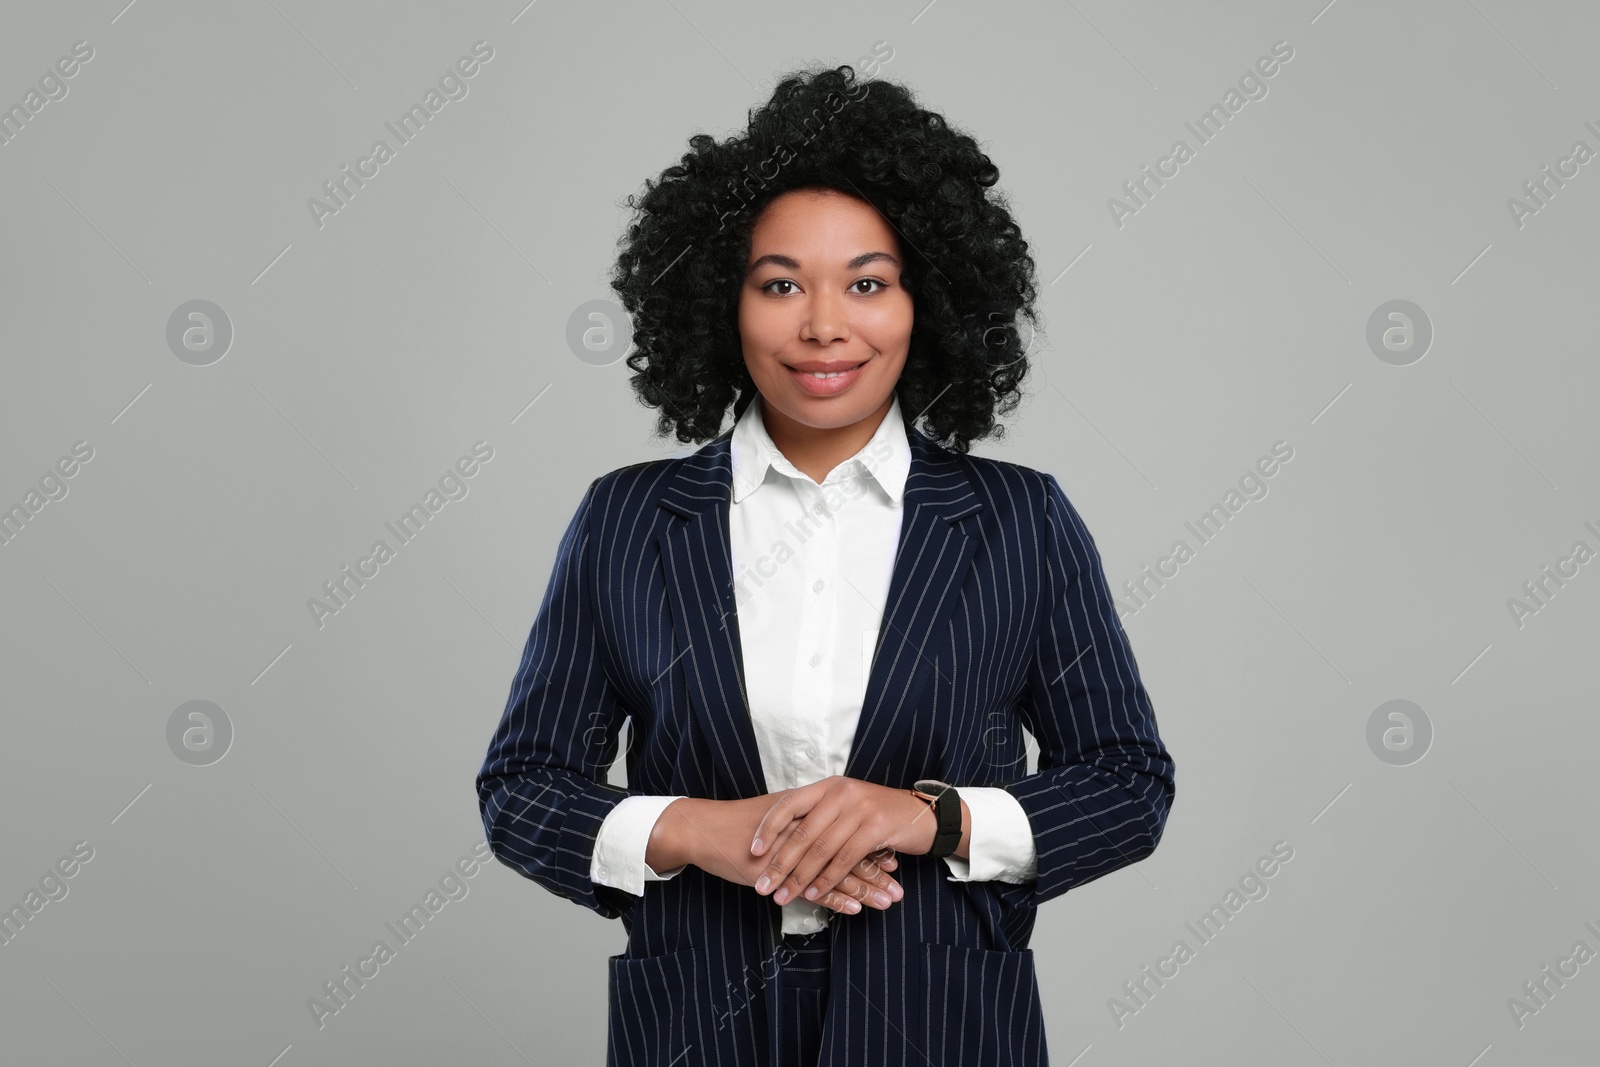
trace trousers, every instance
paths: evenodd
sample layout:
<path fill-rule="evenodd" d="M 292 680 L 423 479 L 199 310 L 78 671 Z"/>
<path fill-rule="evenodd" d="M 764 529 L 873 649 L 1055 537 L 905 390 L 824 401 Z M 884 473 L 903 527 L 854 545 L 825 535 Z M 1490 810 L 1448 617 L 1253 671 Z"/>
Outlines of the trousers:
<path fill-rule="evenodd" d="M 775 1067 L 817 1067 L 820 1057 L 822 1028 L 826 1018 L 830 970 L 829 953 L 832 924 L 815 933 L 783 935 L 783 962 L 780 972 L 780 1017 L 777 1022 L 782 1039 L 780 1046 L 781 1058 Z"/>

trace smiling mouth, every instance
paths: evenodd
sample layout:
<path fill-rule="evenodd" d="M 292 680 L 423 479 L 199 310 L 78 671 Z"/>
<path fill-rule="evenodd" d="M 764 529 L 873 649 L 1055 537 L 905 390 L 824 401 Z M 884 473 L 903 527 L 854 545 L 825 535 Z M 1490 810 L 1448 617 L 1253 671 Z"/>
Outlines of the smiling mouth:
<path fill-rule="evenodd" d="M 850 373 L 865 365 L 865 360 L 863 362 L 840 370 L 829 372 L 816 372 L 799 370 L 795 368 L 789 368 L 795 373 L 804 375 L 821 380 L 826 380 Z"/>

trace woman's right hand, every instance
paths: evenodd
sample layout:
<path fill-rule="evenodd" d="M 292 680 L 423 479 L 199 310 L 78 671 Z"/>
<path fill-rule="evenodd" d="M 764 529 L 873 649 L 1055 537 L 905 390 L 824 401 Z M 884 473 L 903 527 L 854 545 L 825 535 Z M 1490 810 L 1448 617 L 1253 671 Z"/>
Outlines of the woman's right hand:
<path fill-rule="evenodd" d="M 680 798 L 667 806 L 652 833 L 647 861 L 654 870 L 665 870 L 687 862 L 726 880 L 752 887 L 771 861 L 768 856 L 751 856 L 748 845 L 775 798 L 770 794 L 743 799 L 723 801 L 689 797 Z M 888 873 L 899 865 L 892 849 L 869 854 L 821 900 L 813 902 L 838 913 L 852 914 L 864 906 L 885 910 L 902 897 L 904 891 Z M 791 827 L 782 827 L 773 843 L 776 847 L 786 840 Z M 883 903 L 874 897 L 879 892 L 886 894 Z"/>

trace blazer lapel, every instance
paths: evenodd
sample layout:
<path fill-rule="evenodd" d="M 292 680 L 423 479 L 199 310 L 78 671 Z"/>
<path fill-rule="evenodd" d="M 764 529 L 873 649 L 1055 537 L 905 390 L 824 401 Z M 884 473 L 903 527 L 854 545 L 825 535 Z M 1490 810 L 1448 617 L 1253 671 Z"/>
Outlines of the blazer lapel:
<path fill-rule="evenodd" d="M 683 461 L 682 468 L 663 493 L 659 505 L 680 517 L 664 523 L 657 538 L 668 601 L 683 650 L 679 653 L 688 682 L 689 698 L 706 736 L 711 739 L 718 753 L 717 769 L 730 793 L 717 799 L 736 799 L 768 793 L 748 707 L 732 575 L 728 517 L 731 488 L 731 429 Z"/>
<path fill-rule="evenodd" d="M 940 668 L 929 649 L 939 643 L 930 640 L 946 626 L 980 541 L 978 514 L 984 506 L 957 458 L 907 423 L 912 458 L 905 490 L 901 536 L 858 725 L 844 771 L 845 776 L 886 783 L 923 775 L 904 766 L 903 742 L 915 719 L 923 691 Z"/>
<path fill-rule="evenodd" d="M 917 700 L 938 668 L 927 652 L 928 639 L 947 623 L 979 542 L 976 514 L 984 507 L 957 459 L 908 424 L 906 428 L 912 455 L 904 499 L 904 514 L 887 603 L 845 774 L 869 780 L 897 781 L 905 775 L 894 759 L 916 715 Z M 688 458 L 664 491 L 659 504 L 679 518 L 663 525 L 657 537 L 668 600 L 682 647 L 680 655 L 696 717 L 719 753 L 718 770 L 732 799 L 768 793 L 749 710 L 732 574 L 728 516 L 731 493 L 731 429 Z"/>

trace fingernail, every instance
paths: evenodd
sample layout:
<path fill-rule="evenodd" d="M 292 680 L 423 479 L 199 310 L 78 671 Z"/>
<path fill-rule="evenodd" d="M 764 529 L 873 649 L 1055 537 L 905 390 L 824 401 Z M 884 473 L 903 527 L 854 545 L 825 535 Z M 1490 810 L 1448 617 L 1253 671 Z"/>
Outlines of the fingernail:
<path fill-rule="evenodd" d="M 770 885 L 770 877 L 763 875 L 757 882 L 755 887 L 758 892 L 765 893 Z"/>
<path fill-rule="evenodd" d="M 874 900 L 880 907 L 888 907 L 893 901 L 888 893 L 881 891 L 876 891 L 873 895 Z"/>
<path fill-rule="evenodd" d="M 848 913 L 854 914 L 859 912 L 861 908 L 861 905 L 859 901 L 852 898 L 847 902 L 845 906 Z"/>
<path fill-rule="evenodd" d="M 787 903 L 789 892 L 785 886 L 779 889 L 774 896 L 774 900 L 781 905 Z"/>
<path fill-rule="evenodd" d="M 819 890 L 814 886 L 807 888 L 805 895 L 809 900 L 816 900 L 819 895 Z"/>
<path fill-rule="evenodd" d="M 752 853 L 758 853 L 763 841 L 758 837 L 753 840 L 752 847 Z"/>
<path fill-rule="evenodd" d="M 892 883 L 888 891 L 892 895 L 895 900 L 901 899 L 903 895 L 903 888 L 897 883 Z"/>

